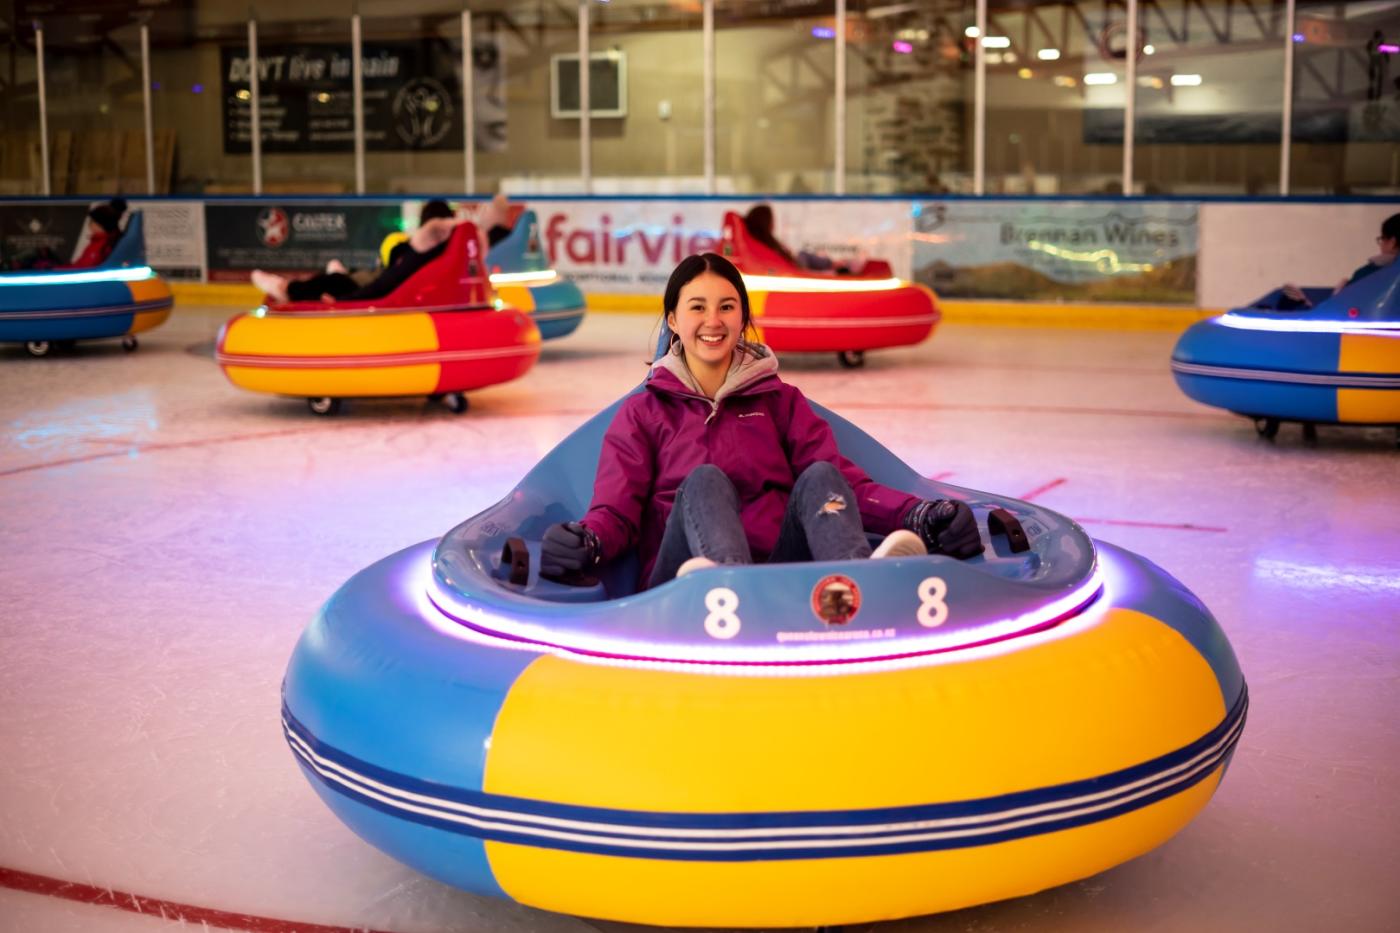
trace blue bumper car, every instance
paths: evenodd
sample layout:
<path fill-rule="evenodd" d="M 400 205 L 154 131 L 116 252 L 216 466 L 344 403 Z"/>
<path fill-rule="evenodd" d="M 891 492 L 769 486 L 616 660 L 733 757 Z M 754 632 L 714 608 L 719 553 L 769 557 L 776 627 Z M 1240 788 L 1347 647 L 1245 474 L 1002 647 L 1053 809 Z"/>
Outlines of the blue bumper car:
<path fill-rule="evenodd" d="M 963 498 L 986 525 L 986 554 L 963 563 L 942 556 L 714 568 L 639 593 L 636 560 L 615 561 L 600 578 L 569 587 L 537 577 L 538 542 L 548 525 L 584 514 L 611 407 L 582 426 L 534 468 L 506 498 L 443 536 L 393 554 L 353 576 L 321 609 L 296 647 L 283 684 L 283 729 L 298 764 L 322 800 L 362 838 L 405 863 L 450 885 L 559 912 L 640 923 L 687 926 L 809 926 L 865 922 L 932 913 L 1034 892 L 1100 872 L 1164 843 L 1204 807 L 1221 779 L 1244 726 L 1246 682 L 1218 622 L 1194 595 L 1146 559 L 1089 537 L 1069 519 L 1035 505 L 927 481 L 852 424 L 824 410 L 842 450 L 879 481 L 923 496 Z"/>
<path fill-rule="evenodd" d="M 46 356 L 54 345 L 81 340 L 121 338 L 124 349 L 133 350 L 137 347 L 136 334 L 157 327 L 168 318 L 174 301 L 169 286 L 146 264 L 142 212 L 133 212 L 126 229 L 106 260 L 99 266 L 83 269 L 10 272 L 0 273 L 0 342 L 22 343 L 31 356 Z"/>
<path fill-rule="evenodd" d="M 1300 310 L 1278 310 L 1284 296 L 1276 290 L 1248 307 L 1194 324 L 1178 341 L 1170 361 L 1177 384 L 1191 399 L 1252 418 L 1260 435 L 1273 439 L 1281 422 L 1302 422 L 1309 437 L 1317 424 L 1400 425 L 1400 265 L 1399 261 L 1334 293 L 1324 289 L 1305 289 L 1311 306 Z"/>
<path fill-rule="evenodd" d="M 537 216 L 533 210 L 526 210 L 518 218 L 510 235 L 490 249 L 487 256 L 487 264 L 491 272 L 491 283 L 505 303 L 529 313 L 539 328 L 543 339 L 548 340 L 568 335 L 578 328 L 586 312 L 585 298 L 576 284 L 560 275 L 550 266 L 540 246 Z"/>

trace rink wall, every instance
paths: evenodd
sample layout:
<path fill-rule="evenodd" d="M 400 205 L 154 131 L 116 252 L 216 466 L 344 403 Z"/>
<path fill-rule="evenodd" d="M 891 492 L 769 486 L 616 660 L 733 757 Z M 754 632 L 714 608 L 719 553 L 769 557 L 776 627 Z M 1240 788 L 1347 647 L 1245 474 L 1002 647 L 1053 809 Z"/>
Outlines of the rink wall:
<path fill-rule="evenodd" d="M 773 204 L 780 238 L 792 248 L 851 262 L 874 256 L 891 261 L 897 275 L 927 284 L 938 292 L 948 320 L 1035 326 L 1178 328 L 1207 313 L 1245 303 L 1283 283 L 1334 285 L 1373 254 L 1380 221 L 1400 209 L 1400 200 L 1379 198 L 1259 199 L 1072 197 L 776 197 L 632 196 L 586 197 L 538 196 L 528 202 L 539 218 L 539 243 L 559 271 L 578 282 L 595 310 L 654 311 L 670 270 L 685 254 L 714 248 L 725 211 L 743 212 L 759 200 Z M 244 305 L 258 298 L 246 281 L 253 267 L 299 274 L 320 268 L 333 257 L 359 268 L 375 263 L 379 241 L 390 231 L 413 226 L 423 199 L 296 197 L 127 199 L 146 213 L 147 257 L 187 301 Z M 88 198 L 0 200 L 0 255 L 7 263 L 43 247 L 63 261 L 82 247 Z M 470 213 L 482 207 L 481 198 L 462 202 Z"/>

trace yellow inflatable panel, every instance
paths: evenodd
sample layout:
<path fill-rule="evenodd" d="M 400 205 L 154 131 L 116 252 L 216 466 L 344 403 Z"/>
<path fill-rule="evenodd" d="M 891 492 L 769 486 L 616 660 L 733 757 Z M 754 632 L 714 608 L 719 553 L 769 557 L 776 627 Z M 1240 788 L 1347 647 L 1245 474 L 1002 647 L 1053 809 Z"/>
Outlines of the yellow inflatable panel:
<path fill-rule="evenodd" d="M 134 303 L 142 303 L 172 298 L 172 293 L 166 282 L 157 276 L 149 279 L 133 281 L 127 283 L 130 292 Z"/>
<path fill-rule="evenodd" d="M 1337 390 L 1338 421 L 1354 423 L 1400 424 L 1400 390 L 1392 389 L 1352 389 L 1342 388 Z"/>
<path fill-rule="evenodd" d="M 1208 663 L 1175 630 L 1141 613 L 1115 608 L 1077 635 L 980 659 L 866 673 L 807 676 L 732 676 L 598 665 L 543 655 L 521 674 L 503 703 L 487 758 L 483 790 L 553 802 L 651 812 L 756 813 L 859 810 L 972 800 L 1097 777 L 1185 747 L 1219 725 L 1227 710 Z M 562 912 L 609 918 L 618 903 L 629 902 L 628 919 L 638 920 L 639 898 L 651 901 L 645 922 L 690 925 L 832 923 L 933 912 L 1034 891 L 1089 875 L 1154 847 L 1180 828 L 1208 801 L 1215 776 L 1174 796 L 1104 822 L 998 844 L 911 854 L 745 863 L 635 859 L 574 853 L 499 842 L 485 843 L 493 872 L 505 892 L 522 902 Z"/>
<path fill-rule="evenodd" d="M 373 314 L 327 315 L 316 313 L 240 317 L 228 325 L 222 351 L 230 355 L 249 355 L 325 357 L 389 354 L 439 349 L 437 333 L 429 314 L 422 312 L 392 313 L 381 312 Z"/>
<path fill-rule="evenodd" d="M 528 287 L 519 285 L 506 285 L 495 288 L 498 297 L 507 305 L 528 313 L 535 309 L 535 304 L 533 296 Z"/>
<path fill-rule="evenodd" d="M 223 368 L 231 382 L 244 389 L 280 395 L 314 397 L 383 397 L 429 395 L 435 391 L 440 376 L 440 366 L 434 363 L 403 366 L 388 366 L 357 368 L 319 368 L 313 369 L 269 368 L 228 365 Z"/>
<path fill-rule="evenodd" d="M 149 311 L 139 312 L 134 315 L 132 326 L 127 333 L 134 334 L 152 329 L 163 323 L 169 318 L 171 311 L 170 307 Z"/>
<path fill-rule="evenodd" d="M 1339 371 L 1345 373 L 1381 373 L 1400 374 L 1400 336 L 1384 336 L 1377 334 L 1342 334 L 1339 358 Z"/>

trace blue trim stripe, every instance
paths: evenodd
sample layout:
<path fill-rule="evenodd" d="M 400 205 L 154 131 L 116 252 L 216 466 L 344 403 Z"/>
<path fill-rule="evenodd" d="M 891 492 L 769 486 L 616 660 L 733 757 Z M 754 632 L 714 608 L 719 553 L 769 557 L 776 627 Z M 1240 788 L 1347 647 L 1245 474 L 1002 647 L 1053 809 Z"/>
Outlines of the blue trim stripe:
<path fill-rule="evenodd" d="M 392 817 L 482 839 L 586 853 L 694 861 L 759 861 L 863 856 L 967 848 L 1034 836 L 1104 821 L 1181 793 L 1215 772 L 1231 755 L 1245 724 L 1248 694 L 1244 689 L 1220 724 L 1190 744 L 1158 758 L 1099 777 L 1034 790 L 965 801 L 868 810 L 753 813 L 662 813 L 567 805 L 451 787 L 392 772 L 347 755 L 317 739 L 283 706 L 284 731 L 300 763 L 326 787 Z"/>

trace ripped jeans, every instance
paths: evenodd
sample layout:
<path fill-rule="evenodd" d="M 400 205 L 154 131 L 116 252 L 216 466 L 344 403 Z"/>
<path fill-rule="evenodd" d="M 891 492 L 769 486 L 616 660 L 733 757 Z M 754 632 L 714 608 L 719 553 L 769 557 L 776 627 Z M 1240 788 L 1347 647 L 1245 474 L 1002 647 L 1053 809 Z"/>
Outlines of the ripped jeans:
<path fill-rule="evenodd" d="M 740 516 L 740 504 L 733 484 L 720 468 L 707 463 L 695 468 L 678 487 L 674 506 L 668 518 L 648 586 L 653 587 L 673 579 L 681 564 L 693 556 L 704 556 L 722 564 L 745 564 L 754 562 Z M 804 470 L 794 483 L 776 543 L 768 559 L 769 563 L 869 558 L 872 549 L 865 535 L 853 491 L 838 469 L 830 462 L 818 461 Z"/>

